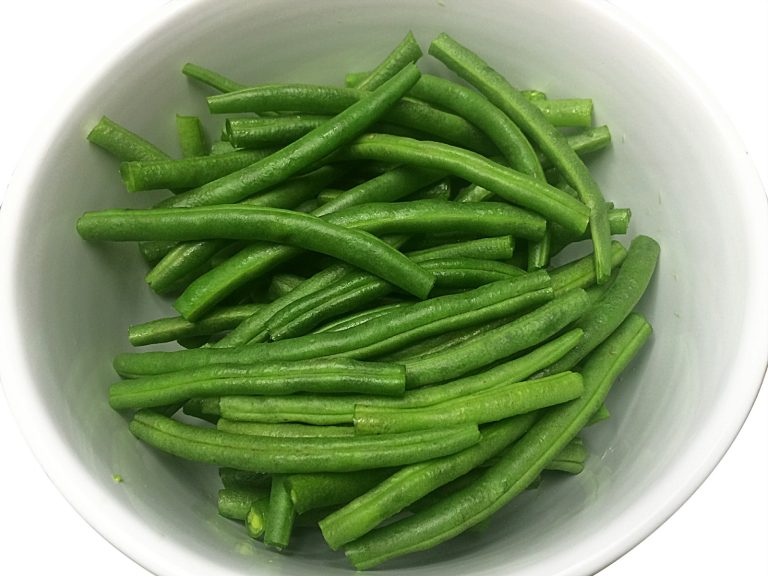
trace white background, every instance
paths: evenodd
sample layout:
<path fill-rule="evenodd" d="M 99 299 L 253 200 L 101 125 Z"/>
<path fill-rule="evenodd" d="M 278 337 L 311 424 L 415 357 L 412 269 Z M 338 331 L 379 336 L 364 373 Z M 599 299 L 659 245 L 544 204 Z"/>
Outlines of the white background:
<path fill-rule="evenodd" d="M 768 391 L 763 390 L 739 437 L 709 479 L 671 519 L 635 549 L 601 572 L 600 576 L 622 576 L 692 574 L 703 576 L 730 574 L 743 576 L 768 575 Z M 3 2 L 0 14 L 0 200 L 25 145 L 34 143 L 34 128 L 40 112 L 55 107 L 57 96 L 77 74 L 86 73 L 91 62 L 148 18 L 165 0 L 69 0 L 65 2 L 26 0 L 22 2 Z M 734 123 L 754 161 L 764 183 L 768 183 L 768 4 L 763 0 L 737 0 L 702 2 L 683 0 L 612 0 L 613 4 L 631 14 L 676 51 L 709 88 Z M 107 573 L 111 576 L 145 576 L 149 573 L 129 560 L 92 530 L 57 492 L 27 448 L 6 405 L 4 396 L 0 396 L 0 455 L 4 464 L 0 476 L 0 548 L 4 573 L 27 574 L 61 573 L 88 576 Z"/>

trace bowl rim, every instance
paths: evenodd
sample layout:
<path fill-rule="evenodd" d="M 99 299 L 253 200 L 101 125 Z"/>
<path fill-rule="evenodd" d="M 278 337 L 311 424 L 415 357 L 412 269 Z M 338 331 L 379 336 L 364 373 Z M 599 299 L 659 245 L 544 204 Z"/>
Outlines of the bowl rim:
<path fill-rule="evenodd" d="M 158 574 L 180 576 L 187 574 L 183 547 L 166 539 L 148 551 L 135 536 L 146 529 L 138 519 L 110 503 L 109 496 L 90 475 L 47 419 L 27 361 L 24 343 L 11 337 L 22 319 L 17 316 L 16 295 L 12 272 L 19 264 L 13 241 L 18 234 L 22 212 L 25 207 L 24 190 L 34 184 L 43 155 L 83 96 L 118 62 L 126 58 L 147 39 L 209 0 L 173 0 L 151 12 L 139 27 L 111 50 L 104 51 L 81 82 L 68 88 L 33 147 L 28 147 L 9 184 L 0 213 L 0 317 L 6 318 L 6 329 L 0 332 L 0 381 L 10 409 L 24 438 L 52 482 L 83 519 L 116 548 L 149 571 Z M 668 478 L 643 496 L 644 501 L 653 498 L 654 504 L 641 518 L 636 515 L 624 519 L 625 530 L 571 568 L 557 573 L 562 576 L 595 573 L 613 562 L 637 545 L 675 513 L 706 479 L 727 452 L 746 420 L 759 392 L 768 368 L 768 304 L 768 267 L 756 271 L 748 288 L 748 301 L 755 306 L 747 320 L 752 326 L 761 327 L 744 356 L 762 357 L 762 363 L 753 362 L 743 371 L 751 385 L 728 395 L 716 427 L 691 450 L 685 452 L 685 460 L 691 464 L 687 477 Z M 695 93 L 710 115 L 717 130 L 728 141 L 729 165 L 733 165 L 743 192 L 743 200 L 759 225 L 749 228 L 750 245 L 762 262 L 768 255 L 768 198 L 752 161 L 746 154 L 738 154 L 744 147 L 730 120 L 698 78 L 666 43 L 618 7 L 602 0 L 577 0 L 579 10 L 609 20 L 655 52 L 679 81 Z"/>

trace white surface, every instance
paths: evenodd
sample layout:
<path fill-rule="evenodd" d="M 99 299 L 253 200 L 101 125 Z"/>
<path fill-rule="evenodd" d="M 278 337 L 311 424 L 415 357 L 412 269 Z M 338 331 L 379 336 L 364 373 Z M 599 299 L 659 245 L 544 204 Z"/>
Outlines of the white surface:
<path fill-rule="evenodd" d="M 764 544 L 768 539 L 768 403 L 763 392 L 737 441 L 707 482 L 670 520 L 634 550 L 601 573 L 613 576 L 686 573 L 712 575 L 730 572 L 747 575 L 768 573 L 768 559 Z M 7 182 L 24 143 L 34 141 L 34 127 L 40 111 L 56 105 L 58 91 L 79 71 L 87 70 L 92 54 L 108 46 L 162 2 L 150 0 L 106 3 L 76 0 L 62 5 L 52 2 L 29 2 L 17 7 L 0 9 L 0 49 L 6 81 L 0 97 L 3 130 L 0 159 L 0 182 Z M 768 181 L 768 123 L 765 104 L 768 99 L 768 17 L 764 3 L 738 0 L 724 4 L 702 3 L 692 16 L 689 2 L 614 0 L 616 4 L 649 23 L 704 79 L 731 116 L 764 179 Z M 23 566 L 21 573 L 43 573 L 47 569 L 91 575 L 108 571 L 114 576 L 147 574 L 104 541 L 70 507 L 45 476 L 20 437 L 4 402 L 0 399 L 0 429 L 6 466 L 0 477 L 0 533 L 6 566 Z"/>

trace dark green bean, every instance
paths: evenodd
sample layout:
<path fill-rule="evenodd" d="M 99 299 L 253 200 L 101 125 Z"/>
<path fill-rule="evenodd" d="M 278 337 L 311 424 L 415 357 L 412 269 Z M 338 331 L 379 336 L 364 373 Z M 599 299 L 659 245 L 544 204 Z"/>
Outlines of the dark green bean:
<path fill-rule="evenodd" d="M 536 419 L 535 414 L 525 414 L 485 427 L 481 431 L 481 439 L 477 444 L 453 455 L 404 467 L 379 484 L 321 520 L 319 524 L 326 542 L 334 550 L 364 535 L 382 522 L 398 513 L 427 494 L 476 468 L 518 439 L 532 426 Z"/>
<path fill-rule="evenodd" d="M 578 192 L 581 199 L 589 209 L 590 229 L 594 245 L 595 263 L 598 283 L 604 283 L 610 276 L 610 235 L 605 202 L 599 187 L 582 161 L 569 145 L 564 135 L 546 119 L 537 106 L 525 98 L 504 78 L 479 57 L 443 32 L 431 43 L 429 52 L 465 80 L 473 85 L 512 119 L 544 153 Z"/>
<path fill-rule="evenodd" d="M 290 438 L 257 437 L 225 433 L 214 429 L 191 426 L 148 411 L 140 411 L 135 414 L 130 424 L 130 431 L 139 439 L 156 448 L 182 458 L 220 466 L 271 473 L 340 472 L 400 466 L 446 455 L 465 449 L 479 441 L 479 432 L 475 426 L 462 426 L 439 430 L 428 430 L 405 434 L 342 437 Z"/>
<path fill-rule="evenodd" d="M 331 393 L 366 393 L 385 395 L 400 395 L 404 392 L 405 380 L 404 369 L 398 364 L 366 363 L 340 358 L 336 359 L 272 363 L 260 363 L 252 366 L 216 365 L 188 370 L 182 370 L 168 374 L 116 382 L 109 388 L 109 403 L 115 409 L 134 409 L 164 406 L 196 397 L 206 397 L 235 394 L 246 395 L 258 394 L 269 395 L 291 394 L 296 392 Z"/>
<path fill-rule="evenodd" d="M 379 88 L 343 110 L 326 123 L 271 155 L 249 166 L 190 191 L 179 194 L 162 203 L 163 207 L 191 207 L 236 202 L 270 187 L 306 169 L 357 136 L 378 119 L 418 80 L 420 74 L 417 68 L 412 64 L 405 67 L 396 75 Z"/>
<path fill-rule="evenodd" d="M 347 558 L 360 570 L 369 569 L 391 558 L 432 547 L 457 535 L 487 518 L 521 492 L 536 479 L 544 468 L 579 432 L 598 409 L 615 379 L 640 349 L 650 334 L 650 327 L 642 317 L 633 314 L 622 325 L 620 329 L 592 353 L 582 370 L 585 392 L 580 398 L 547 411 L 523 437 L 503 452 L 497 463 L 470 485 L 421 512 L 373 531 L 349 544 L 346 550 Z"/>
<path fill-rule="evenodd" d="M 434 277 L 396 250 L 367 233 L 333 224 L 316 217 L 286 210 L 239 205 L 191 208 L 156 208 L 148 210 L 110 210 L 86 213 L 77 221 L 77 229 L 83 238 L 91 240 L 204 240 L 212 237 L 261 240 L 292 245 L 326 254 L 376 274 L 420 298 L 426 298 L 434 283 Z"/>
<path fill-rule="evenodd" d="M 374 406 L 356 405 L 354 411 L 354 426 L 357 434 L 374 434 L 402 432 L 462 423 L 482 424 L 496 421 L 556 405 L 579 397 L 583 392 L 582 377 L 576 372 L 563 372 L 546 378 L 528 380 L 495 386 L 489 390 L 419 408 L 391 408 Z"/>
<path fill-rule="evenodd" d="M 306 278 L 295 274 L 283 273 L 278 273 L 273 276 L 270 282 L 267 292 L 267 298 L 271 301 L 284 296 L 289 293 L 306 280 Z"/>
<path fill-rule="evenodd" d="M 179 316 L 158 319 L 143 323 L 130 326 L 128 332 L 128 339 L 133 346 L 141 346 L 165 342 L 197 336 L 208 336 L 232 329 L 262 308 L 263 304 L 245 304 L 237 306 L 223 307 L 210 313 L 196 322 L 191 322 Z"/>
<path fill-rule="evenodd" d="M 384 134 L 367 134 L 357 139 L 344 149 L 344 157 L 355 159 L 371 159 L 405 163 L 432 169 L 445 171 L 487 188 L 510 202 L 532 211 L 577 233 L 581 233 L 586 228 L 589 218 L 589 209 L 582 203 L 558 189 L 536 179 L 506 167 L 468 150 L 436 142 L 428 142 Z"/>
<path fill-rule="evenodd" d="M 219 476 L 224 488 L 243 489 L 259 490 L 262 489 L 266 490 L 271 482 L 270 477 L 266 474 L 256 472 L 246 471 L 225 467 L 219 468 Z"/>
<path fill-rule="evenodd" d="M 588 304 L 587 297 L 583 290 L 575 289 L 564 294 L 507 324 L 488 332 L 473 340 L 462 343 L 444 351 L 405 361 L 406 371 L 406 388 L 413 388 L 452 379 L 489 364 L 544 341 L 581 316 L 585 311 Z"/>
<path fill-rule="evenodd" d="M 584 338 L 577 346 L 557 362 L 543 371 L 542 375 L 552 374 L 572 368 L 614 331 L 632 311 L 640 300 L 651 280 L 659 257 L 660 248 L 656 241 L 646 236 L 637 236 L 632 241 L 615 279 L 601 300 L 599 306 L 592 306 L 575 324 L 585 331 Z"/>
<path fill-rule="evenodd" d="M 388 313 L 398 310 L 402 310 L 412 305 L 414 302 L 395 302 L 386 304 L 373 308 L 355 312 L 332 321 L 314 330 L 314 333 L 330 332 L 344 330 L 358 325 Z"/>

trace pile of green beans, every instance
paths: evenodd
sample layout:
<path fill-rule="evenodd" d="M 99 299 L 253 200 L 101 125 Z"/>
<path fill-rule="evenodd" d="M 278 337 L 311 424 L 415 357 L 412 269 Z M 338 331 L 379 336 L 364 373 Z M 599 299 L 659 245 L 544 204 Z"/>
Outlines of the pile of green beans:
<path fill-rule="evenodd" d="M 371 72 L 346 74 L 346 86 L 319 86 L 296 83 L 247 85 L 195 64 L 185 64 L 182 74 L 219 92 L 206 98 L 212 118 L 176 114 L 178 151 L 170 154 L 104 115 L 88 134 L 88 141 L 116 158 L 125 191 L 168 190 L 167 198 L 143 209 L 86 211 L 75 225 L 85 242 L 134 241 L 147 264 L 146 285 L 176 309 L 160 318 L 138 318 L 128 329 L 128 343 L 149 350 L 118 351 L 112 364 L 120 379 L 108 385 L 109 405 L 126 416 L 131 433 L 150 448 L 218 469 L 222 487 L 210 498 L 222 518 L 242 524 L 244 534 L 277 551 L 291 550 L 294 531 L 318 529 L 332 550 L 342 549 L 355 568 L 364 570 L 399 556 L 431 548 L 483 522 L 523 490 L 546 489 L 552 475 L 577 474 L 590 466 L 588 428 L 611 416 L 605 401 L 612 384 L 648 341 L 651 325 L 636 310 L 652 281 L 661 249 L 654 239 L 637 233 L 627 246 L 615 237 L 629 232 L 631 211 L 607 202 L 588 166 L 590 156 L 611 145 L 608 126 L 592 126 L 593 101 L 580 95 L 552 101 L 538 90 L 518 90 L 477 55 L 444 33 L 435 38 L 427 52 L 466 83 L 421 73 L 417 63 L 425 53 L 411 32 Z"/>

